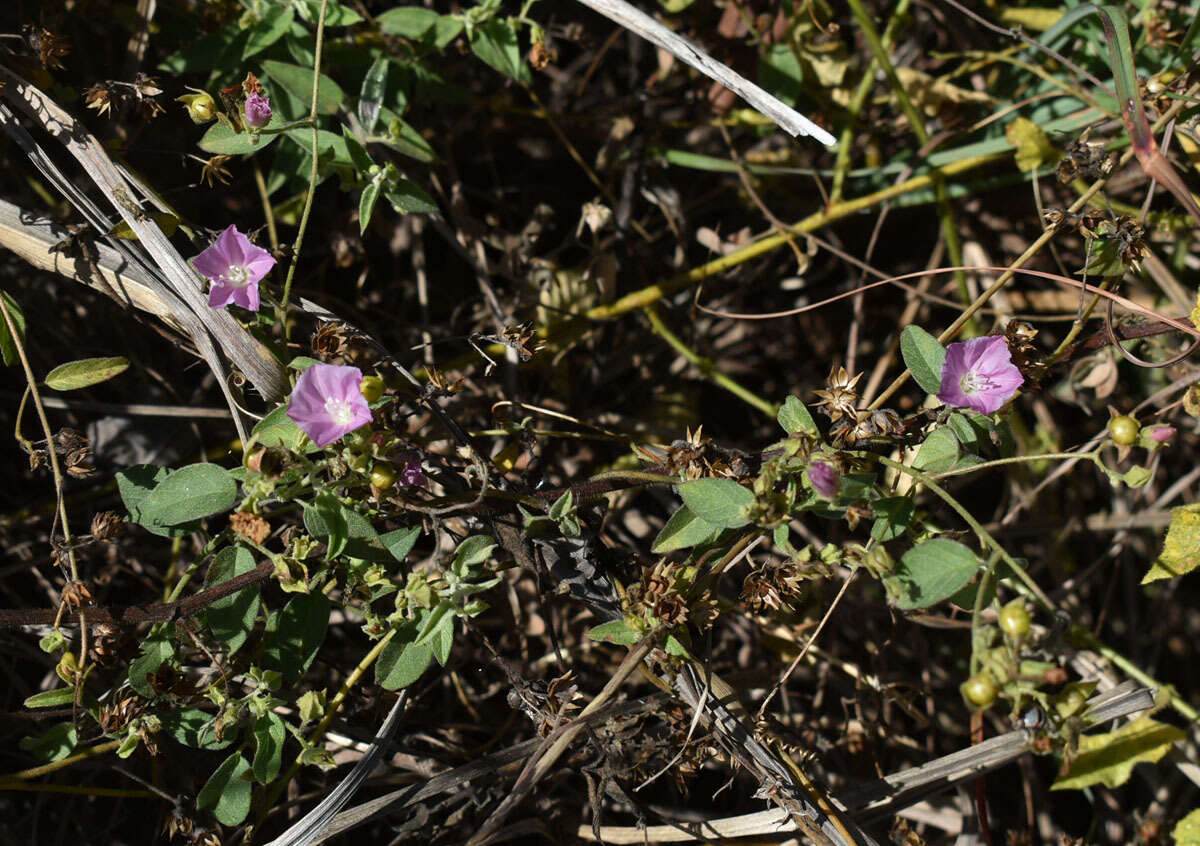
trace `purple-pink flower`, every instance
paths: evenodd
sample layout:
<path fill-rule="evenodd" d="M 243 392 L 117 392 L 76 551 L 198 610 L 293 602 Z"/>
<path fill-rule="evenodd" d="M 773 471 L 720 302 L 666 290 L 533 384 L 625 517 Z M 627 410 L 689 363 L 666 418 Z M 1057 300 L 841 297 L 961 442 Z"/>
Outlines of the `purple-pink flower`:
<path fill-rule="evenodd" d="M 268 98 L 256 92 L 248 95 L 244 105 L 245 120 L 248 126 L 253 129 L 260 129 L 268 124 L 272 116 L 272 112 Z"/>
<path fill-rule="evenodd" d="M 276 262 L 275 258 L 266 250 L 253 244 L 232 224 L 220 234 L 215 242 L 191 260 L 196 269 L 210 281 L 209 306 L 216 308 L 224 307 L 232 303 L 256 312 L 260 306 L 258 283 L 270 270 Z"/>
<path fill-rule="evenodd" d="M 406 457 L 405 463 L 400 472 L 399 480 L 401 485 L 407 487 L 416 486 L 422 484 L 426 478 L 419 457 L 416 453 L 409 453 Z"/>
<path fill-rule="evenodd" d="M 350 432 L 368 423 L 372 416 L 367 402 L 360 390 L 362 373 L 357 367 L 315 364 L 307 368 L 300 376 L 291 395 L 286 415 L 300 427 L 318 447 L 328 446 Z"/>
<path fill-rule="evenodd" d="M 834 466 L 827 462 L 815 460 L 808 465 L 806 474 L 815 491 L 821 496 L 828 499 L 836 498 L 840 484 L 840 475 Z"/>
<path fill-rule="evenodd" d="M 941 373 L 941 387 L 937 397 L 950 406 L 968 408 L 987 414 L 995 412 L 1011 399 L 1025 380 L 1017 367 L 1012 364 L 1010 352 L 1004 337 L 997 335 L 953 343 L 947 347 L 945 361 Z"/>

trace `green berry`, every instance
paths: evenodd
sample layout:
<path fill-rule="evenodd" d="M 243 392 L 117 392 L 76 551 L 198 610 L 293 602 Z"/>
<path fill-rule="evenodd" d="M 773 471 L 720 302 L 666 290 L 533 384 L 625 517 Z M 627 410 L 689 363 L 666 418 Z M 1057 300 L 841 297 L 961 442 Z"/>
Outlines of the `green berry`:
<path fill-rule="evenodd" d="M 989 707 L 994 701 L 998 693 L 997 685 L 990 675 L 982 673 L 970 678 L 960 686 L 960 690 L 967 702 L 973 706 L 980 708 Z"/>
<path fill-rule="evenodd" d="M 389 464 L 377 463 L 372 470 L 370 476 L 370 480 L 372 487 L 378 490 L 386 490 L 391 488 L 396 482 L 396 474 Z"/>
<path fill-rule="evenodd" d="M 373 402 L 381 397 L 386 387 L 383 380 L 379 377 L 375 375 L 367 375 L 362 378 L 360 385 L 360 391 L 368 403 Z"/>
<path fill-rule="evenodd" d="M 1004 634 L 1015 639 L 1023 638 L 1030 632 L 1032 619 L 1030 614 L 1021 600 L 1014 600 L 1000 610 L 998 619 L 999 625 Z"/>
<path fill-rule="evenodd" d="M 1136 442 L 1140 430 L 1140 426 L 1135 419 L 1127 415 L 1121 415 L 1111 419 L 1108 425 L 1108 429 L 1115 443 L 1121 446 L 1129 446 Z"/>

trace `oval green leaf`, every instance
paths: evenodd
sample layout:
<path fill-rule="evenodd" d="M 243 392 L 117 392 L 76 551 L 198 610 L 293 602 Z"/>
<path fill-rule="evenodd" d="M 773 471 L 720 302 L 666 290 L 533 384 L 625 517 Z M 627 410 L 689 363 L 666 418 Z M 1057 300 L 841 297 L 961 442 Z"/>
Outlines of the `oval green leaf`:
<path fill-rule="evenodd" d="M 52 370 L 45 378 L 46 387 L 59 391 L 69 391 L 83 388 L 103 382 L 116 376 L 125 371 L 129 365 L 128 359 L 121 357 L 99 357 L 79 360 L 60 365 Z"/>
<path fill-rule="evenodd" d="M 710 478 L 681 483 L 677 488 L 685 504 L 694 515 L 714 526 L 725 528 L 737 528 L 750 522 L 743 514 L 744 509 L 754 504 L 755 499 L 754 494 L 746 488 L 731 480 Z"/>
<path fill-rule="evenodd" d="M 953 595 L 967 585 L 978 570 L 979 562 L 974 552 L 959 542 L 943 538 L 933 538 L 914 547 L 905 554 L 890 585 L 895 592 L 895 604 L 899 609 L 910 610 L 928 607 Z"/>
<path fill-rule="evenodd" d="M 233 826 L 240 824 L 246 817 L 250 809 L 252 784 L 242 777 L 251 770 L 250 766 L 239 753 L 235 752 L 221 764 L 208 780 L 197 796 L 197 805 L 201 808 L 213 808 L 214 817 L 224 825 Z"/>
<path fill-rule="evenodd" d="M 311 98 L 313 83 L 313 69 L 272 60 L 264 60 L 262 64 L 264 72 L 276 83 L 304 103 L 311 103 Z M 318 114 L 335 114 L 344 97 L 344 93 L 335 81 L 325 75 L 321 75 L 317 103 Z"/>
<path fill-rule="evenodd" d="M 907 367 L 920 387 L 928 393 L 936 395 L 941 389 L 941 375 L 946 353 L 944 348 L 938 340 L 919 326 L 909 324 L 901 332 L 901 352 Z"/>
<path fill-rule="evenodd" d="M 214 464 L 205 463 L 186 466 L 170 474 L 131 510 L 132 521 L 148 528 L 165 528 L 175 526 L 231 509 L 237 497 L 237 484 L 226 470 Z"/>
<path fill-rule="evenodd" d="M 686 506 L 682 506 L 666 523 L 653 542 L 652 553 L 661 554 L 698 545 L 721 531 L 721 527 L 712 524 L 698 517 Z"/>

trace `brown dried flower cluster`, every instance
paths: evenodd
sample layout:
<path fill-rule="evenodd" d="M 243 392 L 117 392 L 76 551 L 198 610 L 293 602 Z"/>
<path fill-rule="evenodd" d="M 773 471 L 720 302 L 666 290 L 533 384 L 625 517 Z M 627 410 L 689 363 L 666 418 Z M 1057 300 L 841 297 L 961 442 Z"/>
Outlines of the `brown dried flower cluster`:
<path fill-rule="evenodd" d="M 230 526 L 235 533 L 246 538 L 256 545 L 260 545 L 266 540 L 270 533 L 270 525 L 263 517 L 249 512 L 237 511 L 230 514 Z"/>

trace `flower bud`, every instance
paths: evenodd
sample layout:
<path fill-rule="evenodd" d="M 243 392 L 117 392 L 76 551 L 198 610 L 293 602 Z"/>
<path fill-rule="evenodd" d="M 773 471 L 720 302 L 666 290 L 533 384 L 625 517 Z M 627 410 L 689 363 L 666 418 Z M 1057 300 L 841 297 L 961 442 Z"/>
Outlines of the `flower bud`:
<path fill-rule="evenodd" d="M 186 106 L 189 118 L 197 125 L 205 124 L 215 119 L 217 115 L 217 107 L 213 98 L 205 91 L 188 87 L 188 90 L 196 93 L 179 96 L 176 100 Z"/>
<path fill-rule="evenodd" d="M 244 109 L 246 124 L 252 129 L 260 129 L 268 124 L 272 116 L 272 111 L 269 103 L 269 99 L 255 92 L 250 94 L 245 101 Z"/>
<path fill-rule="evenodd" d="M 823 461 L 816 460 L 810 463 L 806 472 L 808 479 L 817 493 L 824 498 L 833 499 L 837 495 L 840 483 L 840 475 L 833 465 Z"/>
<path fill-rule="evenodd" d="M 1177 432 L 1175 427 L 1167 425 L 1156 425 L 1146 429 L 1144 433 L 1149 439 L 1159 444 L 1164 444 L 1174 437 Z"/>

